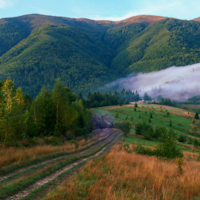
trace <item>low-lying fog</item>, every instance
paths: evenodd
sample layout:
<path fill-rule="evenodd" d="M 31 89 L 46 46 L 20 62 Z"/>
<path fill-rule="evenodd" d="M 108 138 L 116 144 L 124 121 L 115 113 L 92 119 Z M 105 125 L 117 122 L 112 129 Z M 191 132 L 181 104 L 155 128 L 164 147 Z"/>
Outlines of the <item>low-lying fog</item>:
<path fill-rule="evenodd" d="M 136 75 L 132 74 L 125 78 L 122 78 L 110 83 L 105 86 L 106 88 L 120 90 L 124 88 L 127 90 L 131 90 L 133 91 L 137 90 L 141 97 L 147 91 L 148 95 L 154 98 L 160 95 L 165 98 L 169 98 L 175 100 L 182 101 L 186 100 L 191 97 L 198 95 L 200 95 L 200 63 L 197 64 L 191 65 L 183 67 L 175 67 L 175 66 L 159 71 L 147 73 L 140 73 Z"/>

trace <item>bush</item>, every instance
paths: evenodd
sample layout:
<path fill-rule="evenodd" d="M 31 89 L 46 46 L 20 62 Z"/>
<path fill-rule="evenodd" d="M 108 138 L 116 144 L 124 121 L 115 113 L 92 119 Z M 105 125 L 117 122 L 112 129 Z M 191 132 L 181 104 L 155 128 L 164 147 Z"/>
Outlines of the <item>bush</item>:
<path fill-rule="evenodd" d="M 135 149 L 136 153 L 144 155 L 155 155 L 160 157 L 164 157 L 170 159 L 178 158 L 183 157 L 182 151 L 179 149 L 175 143 L 175 134 L 173 130 L 166 131 L 168 130 L 164 129 L 163 128 L 164 132 L 162 133 L 161 140 L 162 142 L 157 146 L 155 150 L 152 150 L 148 148 L 142 147 L 144 146 L 138 145 Z"/>
<path fill-rule="evenodd" d="M 148 155 L 151 156 L 156 154 L 155 150 L 149 149 L 151 148 L 146 148 L 141 145 L 137 145 L 136 149 L 135 147 L 135 152 L 138 154 L 144 155 Z"/>
<path fill-rule="evenodd" d="M 152 127 L 149 127 L 148 130 L 143 133 L 145 139 L 147 140 L 151 140 L 153 138 L 154 132 Z"/>
<path fill-rule="evenodd" d="M 138 135 L 143 135 L 145 139 L 150 140 L 153 138 L 156 138 L 154 137 L 155 135 L 154 131 L 151 125 L 144 122 L 142 123 L 140 122 L 136 124 L 135 129 L 135 133 Z"/>
<path fill-rule="evenodd" d="M 168 113 L 167 111 L 167 117 L 171 116 L 170 115 L 169 111 Z"/>
<path fill-rule="evenodd" d="M 192 138 L 190 137 L 188 137 L 187 140 L 187 144 L 192 144 L 193 142 Z"/>
<path fill-rule="evenodd" d="M 186 136 L 182 134 L 180 136 L 179 134 L 178 141 L 182 143 L 186 143 L 187 139 L 187 136 Z"/>
<path fill-rule="evenodd" d="M 125 138 L 130 132 L 131 130 L 131 124 L 128 122 L 126 121 L 121 123 L 116 123 L 116 128 L 117 128 L 121 129 L 124 133 Z"/>
<path fill-rule="evenodd" d="M 140 122 L 136 124 L 135 128 L 135 132 L 137 135 L 141 135 L 145 136 L 145 132 L 147 132 L 150 128 L 153 132 L 153 129 L 151 125 L 144 122 L 142 123 Z"/>
<path fill-rule="evenodd" d="M 176 136 L 173 130 L 171 129 L 168 131 L 166 131 L 162 134 L 161 139 L 162 143 L 159 144 L 156 149 L 158 157 L 159 156 L 169 158 L 174 158 L 183 157 L 183 155 L 181 151 L 181 149 L 179 149 L 175 143 L 175 136 Z"/>
<path fill-rule="evenodd" d="M 161 137 L 164 132 L 166 132 L 166 128 L 164 127 L 156 127 L 154 132 L 154 136 L 152 136 L 156 139 L 162 138 Z"/>
<path fill-rule="evenodd" d="M 193 146 L 196 148 L 198 148 L 200 144 L 199 140 L 196 139 L 196 137 L 193 141 Z"/>

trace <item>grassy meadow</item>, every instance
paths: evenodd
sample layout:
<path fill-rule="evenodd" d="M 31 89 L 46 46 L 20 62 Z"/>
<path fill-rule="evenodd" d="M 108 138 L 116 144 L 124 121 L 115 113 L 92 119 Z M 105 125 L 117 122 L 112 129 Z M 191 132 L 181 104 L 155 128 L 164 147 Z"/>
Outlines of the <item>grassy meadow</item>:
<path fill-rule="evenodd" d="M 199 190 L 200 186 L 200 147 L 195 147 L 187 142 L 183 143 L 176 141 L 176 143 L 183 152 L 183 156 L 182 160 L 178 159 L 170 159 L 168 160 L 154 156 L 140 155 L 136 154 L 135 147 L 140 144 L 153 149 L 161 142 L 158 140 L 147 140 L 143 137 L 135 134 L 135 123 L 142 122 L 150 123 L 153 127 L 162 126 L 169 129 L 173 129 L 177 135 L 182 134 L 190 138 L 199 140 L 199 138 L 191 135 L 199 135 L 199 128 L 200 120 L 194 120 L 194 114 L 185 110 L 166 106 L 143 104 L 139 104 L 135 111 L 134 105 L 118 106 L 111 106 L 100 108 L 92 109 L 93 112 L 104 115 L 109 114 L 115 117 L 115 122 L 129 121 L 131 124 L 131 132 L 128 136 L 123 138 L 118 144 L 114 146 L 108 154 L 102 157 L 89 162 L 86 166 L 73 177 L 61 185 L 55 190 L 49 193 L 45 200 L 64 199 L 84 199 L 91 200 L 95 199 L 116 200 L 142 199 L 149 200 L 181 200 L 183 199 L 196 200 L 200 198 L 200 194 Z M 123 147 L 128 144 L 131 151 L 128 151 Z M 172 126 L 169 125 L 171 119 Z M 152 118 L 149 117 L 152 113 Z"/>
<path fill-rule="evenodd" d="M 149 123 L 149 119 L 151 119 L 151 125 L 155 127 L 156 126 L 163 126 L 167 128 L 169 128 L 170 122 L 171 120 L 172 127 L 177 133 L 188 134 L 190 134 L 194 132 L 198 134 L 200 131 L 199 127 L 200 125 L 200 120 L 195 121 L 195 124 L 193 124 L 194 118 L 194 113 L 192 113 L 182 109 L 175 108 L 168 106 L 164 106 L 153 104 L 138 104 L 138 106 L 135 112 L 134 105 L 118 106 L 110 106 L 101 108 L 93 109 L 93 112 L 101 113 L 102 114 L 106 113 L 111 115 L 115 118 L 116 122 L 121 122 L 125 120 L 130 122 L 132 125 L 132 129 L 131 134 L 134 134 L 135 130 L 134 125 L 139 122 L 145 122 Z M 152 115 L 152 118 L 149 117 Z M 200 138 L 200 133 L 199 136 Z"/>
<path fill-rule="evenodd" d="M 200 186 L 200 162 L 197 162 L 197 155 L 190 153 L 184 153 L 183 173 L 180 176 L 176 160 L 164 161 L 166 160 L 161 160 L 153 156 L 145 156 L 139 155 L 134 152 L 128 154 L 121 146 L 123 144 L 118 144 L 113 147 L 109 154 L 101 158 L 91 161 L 76 175 L 69 181 L 66 182 L 48 195 L 44 200 L 66 199 L 70 200 L 79 199 L 84 199 L 91 200 L 95 199 L 116 200 L 145 200 L 168 200 L 175 199 L 173 200 L 191 199 L 196 200 L 200 198 L 199 188 Z"/>

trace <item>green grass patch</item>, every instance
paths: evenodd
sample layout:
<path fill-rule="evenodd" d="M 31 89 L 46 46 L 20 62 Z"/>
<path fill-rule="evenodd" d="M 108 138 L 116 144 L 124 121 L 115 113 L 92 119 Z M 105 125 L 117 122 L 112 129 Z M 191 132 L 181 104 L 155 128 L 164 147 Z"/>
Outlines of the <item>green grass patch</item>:
<path fill-rule="evenodd" d="M 141 105 L 144 107 L 139 107 L 135 109 L 134 107 L 130 107 L 124 106 L 118 107 L 114 106 L 98 108 L 98 113 L 101 110 L 105 111 L 109 114 L 113 116 L 117 116 L 117 118 L 115 118 L 115 122 L 118 123 L 125 121 L 127 121 L 131 123 L 132 124 L 131 129 L 131 134 L 127 137 L 124 138 L 124 142 L 130 144 L 142 145 L 155 147 L 160 141 L 155 139 L 147 140 L 136 136 L 135 133 L 135 125 L 140 122 L 144 122 L 147 124 L 149 124 L 155 128 L 155 127 L 159 127 L 161 126 L 166 128 L 167 129 L 173 129 L 175 133 L 175 134 L 179 135 L 181 134 L 190 137 L 190 135 L 197 137 L 200 137 L 200 134 L 193 132 L 192 133 L 192 128 L 191 126 L 193 118 L 187 116 L 183 116 L 177 115 L 180 113 L 184 113 L 185 111 L 181 109 L 175 108 L 165 108 L 161 105 L 143 104 Z M 185 151 L 193 151 L 192 149 L 192 145 L 185 146 L 184 144 L 177 142 L 178 147 Z M 173 112 L 177 114 L 172 114 L 169 112 Z M 95 109 L 93 109 L 93 112 L 95 112 Z M 155 110 L 155 109 L 159 109 L 160 110 Z M 147 107 L 149 108 L 144 108 Z"/>
<path fill-rule="evenodd" d="M 130 144 L 142 145 L 147 146 L 151 146 L 155 147 L 159 142 L 158 140 L 145 140 L 142 138 L 140 138 L 135 135 L 131 135 L 133 134 L 129 135 L 128 137 L 124 137 L 124 142 Z"/>

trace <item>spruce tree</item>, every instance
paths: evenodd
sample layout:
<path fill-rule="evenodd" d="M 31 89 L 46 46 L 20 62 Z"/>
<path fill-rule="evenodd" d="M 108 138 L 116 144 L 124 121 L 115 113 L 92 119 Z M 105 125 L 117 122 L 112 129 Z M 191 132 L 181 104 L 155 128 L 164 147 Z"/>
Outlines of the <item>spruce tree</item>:
<path fill-rule="evenodd" d="M 197 111 L 194 118 L 196 119 L 199 119 L 199 115 Z"/>

